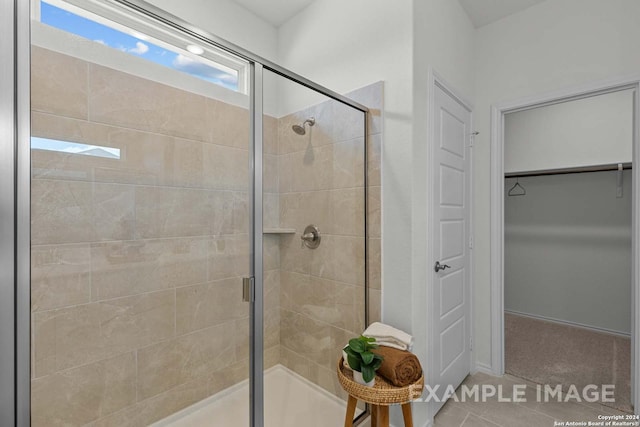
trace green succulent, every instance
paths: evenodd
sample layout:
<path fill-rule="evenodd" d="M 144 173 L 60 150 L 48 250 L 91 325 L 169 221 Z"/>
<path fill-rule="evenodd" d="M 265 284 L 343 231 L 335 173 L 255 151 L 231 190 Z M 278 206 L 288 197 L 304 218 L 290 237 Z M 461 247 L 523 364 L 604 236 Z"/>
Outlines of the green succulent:
<path fill-rule="evenodd" d="M 378 348 L 375 338 L 360 336 L 360 337 L 349 340 L 349 344 L 344 350 L 347 355 L 347 360 L 350 367 L 356 371 L 361 372 L 365 382 L 369 382 L 375 378 L 375 371 L 379 368 L 383 361 L 383 357 L 370 351 L 373 349 Z"/>

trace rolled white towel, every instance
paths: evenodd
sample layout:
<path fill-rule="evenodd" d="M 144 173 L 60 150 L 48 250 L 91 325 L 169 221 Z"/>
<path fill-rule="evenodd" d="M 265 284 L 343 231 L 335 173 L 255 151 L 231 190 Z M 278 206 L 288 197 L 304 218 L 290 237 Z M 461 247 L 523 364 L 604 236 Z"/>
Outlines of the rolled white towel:
<path fill-rule="evenodd" d="M 396 348 L 402 350 L 410 350 L 413 343 L 413 337 L 405 332 L 388 325 L 378 322 L 374 322 L 364 331 L 362 335 L 369 337 L 375 338 L 378 345 L 381 345 Z"/>

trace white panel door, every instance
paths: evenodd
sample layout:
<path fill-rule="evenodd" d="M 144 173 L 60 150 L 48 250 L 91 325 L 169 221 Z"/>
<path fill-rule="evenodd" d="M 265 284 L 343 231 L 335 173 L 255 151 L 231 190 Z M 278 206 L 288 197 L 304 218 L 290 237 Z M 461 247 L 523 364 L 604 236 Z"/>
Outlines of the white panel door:
<path fill-rule="evenodd" d="M 470 323 L 469 254 L 469 179 L 470 168 L 471 112 L 436 84 L 435 89 L 435 143 L 432 169 L 434 182 L 432 203 L 434 207 L 433 225 L 434 253 L 436 258 L 432 260 L 431 272 L 434 276 L 434 288 L 432 305 L 433 347 L 431 354 L 435 357 L 435 383 L 440 385 L 438 394 L 442 396 L 446 388 L 450 385 L 457 387 L 470 372 Z M 436 412 L 442 407 L 443 401 L 435 405 Z M 440 263 L 442 269 L 435 271 L 436 261 Z"/>

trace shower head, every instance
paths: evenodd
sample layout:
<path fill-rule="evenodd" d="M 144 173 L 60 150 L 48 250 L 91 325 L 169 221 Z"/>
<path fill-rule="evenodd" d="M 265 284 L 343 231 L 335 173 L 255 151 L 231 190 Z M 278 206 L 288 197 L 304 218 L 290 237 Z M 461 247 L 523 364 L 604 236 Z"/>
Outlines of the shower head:
<path fill-rule="evenodd" d="M 315 119 L 314 117 L 310 117 L 310 118 L 305 120 L 302 124 L 293 124 L 292 129 L 296 134 L 300 135 L 304 135 L 306 134 L 306 130 L 305 125 L 308 123 L 310 127 L 315 125 Z"/>
<path fill-rule="evenodd" d="M 305 135 L 306 133 L 306 131 L 304 127 L 298 124 L 294 124 L 292 127 L 292 129 L 296 134 L 301 135 Z"/>

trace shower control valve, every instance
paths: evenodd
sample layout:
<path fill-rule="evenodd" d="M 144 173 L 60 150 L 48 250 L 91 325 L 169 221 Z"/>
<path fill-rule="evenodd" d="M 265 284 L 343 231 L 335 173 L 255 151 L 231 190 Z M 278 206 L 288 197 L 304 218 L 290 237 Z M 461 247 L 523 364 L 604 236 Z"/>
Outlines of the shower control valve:
<path fill-rule="evenodd" d="M 321 237 L 319 233 L 319 229 L 314 225 L 308 225 L 301 236 L 301 239 L 304 245 L 311 249 L 315 249 L 319 246 L 321 241 Z"/>

